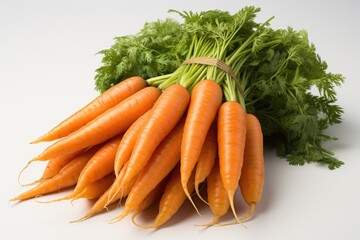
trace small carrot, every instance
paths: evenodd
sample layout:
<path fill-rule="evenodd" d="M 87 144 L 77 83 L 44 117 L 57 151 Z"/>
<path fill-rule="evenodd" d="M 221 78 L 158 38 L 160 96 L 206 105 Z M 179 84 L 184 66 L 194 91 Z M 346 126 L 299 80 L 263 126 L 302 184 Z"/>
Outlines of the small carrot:
<path fill-rule="evenodd" d="M 135 219 L 140 213 L 144 211 L 150 207 L 156 202 L 160 199 L 164 191 L 168 178 L 165 178 L 162 182 L 155 187 L 144 199 L 134 210 L 132 215 L 131 219 L 134 225 L 141 227 L 141 225 L 136 222 Z"/>
<path fill-rule="evenodd" d="M 243 159 L 246 135 L 246 113 L 240 103 L 233 101 L 229 101 L 222 104 L 218 113 L 218 142 L 219 160 L 221 177 L 224 187 L 227 192 L 231 209 L 236 219 L 240 224 L 240 221 L 237 217 L 234 205 L 234 196 L 237 189 L 243 163 Z"/>
<path fill-rule="evenodd" d="M 72 186 L 76 184 L 80 173 L 86 164 L 95 153 L 98 147 L 94 147 L 76 157 L 66 165 L 63 168 L 57 175 L 49 179 L 42 182 L 33 188 L 21 194 L 16 197 L 11 199 L 10 201 L 21 201 L 32 198 L 42 195 L 47 194 Z"/>
<path fill-rule="evenodd" d="M 241 192 L 243 197 L 245 201 L 249 207 L 249 213 L 241 219 L 247 219 L 253 216 L 255 207 L 259 202 L 261 198 L 263 189 L 264 179 L 264 166 L 263 143 L 263 136 L 261 126 L 259 121 L 256 116 L 250 114 L 246 114 L 247 124 L 247 128 L 245 148 L 244 157 L 244 161 L 241 175 L 239 183 Z"/>
<path fill-rule="evenodd" d="M 91 200 L 97 199 L 102 196 L 111 185 L 114 182 L 115 178 L 114 174 L 108 174 L 108 175 L 88 185 L 78 194 L 72 198 L 72 201 L 78 199 L 83 198 Z"/>
<path fill-rule="evenodd" d="M 71 223 L 83 221 L 101 212 L 113 203 L 118 200 L 122 198 L 127 196 L 135 183 L 136 177 L 132 180 L 125 186 L 122 186 L 122 181 L 123 173 L 124 173 L 127 166 L 127 163 L 126 163 L 123 170 L 119 173 L 119 176 L 115 178 L 114 182 L 112 184 L 100 198 L 96 201 L 92 207 L 84 216 L 79 219 L 70 221 L 73 222 Z"/>
<path fill-rule="evenodd" d="M 141 127 L 147 120 L 150 114 L 151 110 L 150 110 L 144 114 L 135 121 L 124 134 L 122 139 L 118 147 L 117 152 L 115 157 L 114 166 L 115 175 L 117 176 L 123 166 L 129 159 L 131 155 L 136 139 L 137 135 L 139 132 Z"/>
<path fill-rule="evenodd" d="M 146 87 L 130 96 L 120 103 L 97 117 L 75 132 L 51 145 L 47 148 L 39 155 L 34 159 L 50 159 L 74 152 L 87 147 L 101 143 L 125 131 L 138 118 L 151 108 L 160 95 L 160 91 L 154 87 Z"/>
<path fill-rule="evenodd" d="M 163 194 L 160 201 L 158 213 L 153 223 L 149 226 L 140 226 L 143 228 L 158 228 L 164 224 L 172 218 L 178 211 L 186 200 L 188 198 L 183 189 L 179 167 L 174 169 L 174 170 L 166 186 Z M 191 174 L 188 184 L 187 188 L 190 193 L 194 190 L 194 174 Z"/>
<path fill-rule="evenodd" d="M 123 180 L 125 183 L 139 173 L 147 163 L 155 150 L 160 143 L 169 133 L 175 126 L 183 115 L 187 108 L 190 100 L 190 96 L 187 90 L 182 86 L 178 84 L 174 84 L 164 90 L 152 109 L 149 117 L 145 125 L 141 129 L 141 131 L 137 138 L 133 151 L 129 160 L 129 164 Z"/>
<path fill-rule="evenodd" d="M 75 152 L 56 158 L 49 160 L 46 166 L 42 176 L 37 180 L 31 183 L 24 184 L 20 182 L 20 179 L 21 175 L 24 171 L 32 162 L 37 161 L 36 159 L 29 161 L 26 165 L 20 172 L 18 176 L 18 182 L 23 186 L 27 186 L 42 182 L 43 181 L 47 179 L 49 179 L 59 173 L 62 168 L 83 150 L 82 150 Z"/>
<path fill-rule="evenodd" d="M 195 191 L 200 199 L 206 203 L 208 203 L 201 196 L 200 192 L 199 191 L 199 185 L 206 180 L 206 179 L 210 173 L 215 161 L 215 159 L 217 156 L 217 138 L 216 125 L 214 121 L 208 132 L 198 160 L 195 171 Z"/>
<path fill-rule="evenodd" d="M 199 157 L 209 129 L 214 120 L 222 101 L 222 89 L 214 80 L 203 80 L 196 84 L 192 91 L 190 104 L 185 123 L 181 146 L 181 179 L 184 191 L 197 211 L 197 208 L 191 198 L 190 194 L 186 188 L 189 179 Z"/>
<path fill-rule="evenodd" d="M 96 117 L 125 99 L 141 89 L 147 86 L 146 82 L 143 78 L 136 76 L 123 80 L 123 81 L 107 90 L 85 106 L 70 116 L 44 135 L 33 141 L 30 143 L 35 143 L 55 140 L 66 136 L 83 126 L 87 123 L 96 118 Z"/>
<path fill-rule="evenodd" d="M 104 143 L 100 149 L 94 154 L 84 167 L 79 175 L 77 183 L 75 189 L 69 194 L 63 197 L 53 200 L 47 202 L 47 203 L 52 202 L 70 199 L 78 194 L 83 190 L 89 185 L 100 179 L 113 172 L 114 160 L 117 148 L 122 137 L 121 134 Z"/>
<path fill-rule="evenodd" d="M 227 213 L 230 207 L 230 203 L 228 197 L 227 192 L 224 187 L 221 178 L 220 173 L 220 169 L 218 159 L 217 159 L 212 169 L 210 174 L 207 179 L 207 184 L 208 202 L 211 210 L 214 216 L 212 220 L 208 223 L 200 226 L 211 226 L 217 223 L 218 223 L 219 219 Z"/>
<path fill-rule="evenodd" d="M 180 148 L 182 132 L 184 124 L 184 118 L 182 118 L 176 126 L 160 144 L 156 149 L 148 163 L 140 173 L 138 178 L 127 198 L 124 208 L 122 212 L 118 217 L 114 218 L 112 222 L 119 221 L 126 216 L 137 207 L 152 190 L 168 175 L 177 164 L 180 159 Z"/>

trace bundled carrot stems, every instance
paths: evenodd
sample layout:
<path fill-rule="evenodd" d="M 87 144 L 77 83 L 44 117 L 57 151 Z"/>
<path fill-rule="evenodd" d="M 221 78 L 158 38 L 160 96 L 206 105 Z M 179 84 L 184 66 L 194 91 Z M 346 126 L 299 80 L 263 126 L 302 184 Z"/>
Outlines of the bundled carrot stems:
<path fill-rule="evenodd" d="M 97 199 L 90 210 L 74 222 L 82 221 L 108 209 L 109 205 L 123 203 L 123 208 L 110 222 L 120 221 L 131 213 L 135 225 L 144 228 L 157 228 L 162 226 L 178 212 L 185 201 L 189 201 L 200 215 L 199 204 L 205 204 L 214 215 L 213 219 L 198 226 L 204 226 L 236 224 L 252 218 L 261 199 L 264 181 L 264 144 L 275 147 L 278 155 L 287 159 L 290 164 L 299 165 L 312 162 L 325 164 L 332 170 L 344 164 L 334 157 L 332 153 L 321 145 L 323 141 L 335 139 L 323 133 L 329 126 L 341 122 L 342 109 L 336 103 L 335 87 L 341 85 L 344 76 L 326 72 L 326 65 L 316 53 L 313 45 L 309 43 L 305 30 L 297 32 L 290 28 L 275 30 L 270 27 L 271 18 L 262 23 L 256 23 L 255 18 L 260 9 L 248 6 L 233 14 L 217 10 L 212 10 L 198 13 L 173 11 L 185 19 L 182 24 L 169 19 L 146 24 L 138 35 L 118 37 L 112 48 L 99 52 L 104 55 L 103 64 L 97 71 L 96 87 L 101 93 L 98 97 L 32 143 L 55 141 L 41 153 L 29 161 L 25 168 L 34 161 L 49 161 L 44 173 L 36 182 L 36 186 L 10 200 L 22 201 L 74 186 L 73 192 L 58 199 L 54 199 L 47 202 L 84 198 Z M 138 215 L 151 206 L 158 206 L 158 212 L 151 225 L 145 226 L 137 221 Z M 235 194 L 239 190 L 249 209 L 238 212 Z M 221 218 L 228 213 L 234 216 L 234 221 L 221 222 Z M 319 90 L 317 96 L 310 91 L 314 86 Z M 193 201 L 196 196 L 203 201 Z"/>

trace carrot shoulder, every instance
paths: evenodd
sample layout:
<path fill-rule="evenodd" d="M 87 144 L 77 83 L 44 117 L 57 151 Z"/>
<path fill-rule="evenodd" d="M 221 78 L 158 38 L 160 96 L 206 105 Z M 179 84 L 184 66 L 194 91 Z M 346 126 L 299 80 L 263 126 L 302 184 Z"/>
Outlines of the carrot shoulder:
<path fill-rule="evenodd" d="M 107 90 L 85 106 L 76 112 L 60 123 L 51 130 L 31 143 L 35 143 L 55 140 L 66 136 L 78 129 L 104 112 L 146 86 L 147 85 L 146 81 L 142 77 L 134 76 L 123 81 Z"/>
<path fill-rule="evenodd" d="M 78 130 L 51 145 L 47 148 L 38 156 L 34 159 L 50 159 L 54 158 L 92 146 L 103 142 L 123 132 L 142 115 L 152 107 L 160 95 L 160 91 L 154 87 L 147 87 L 132 95 L 112 108 L 100 115 Z"/>

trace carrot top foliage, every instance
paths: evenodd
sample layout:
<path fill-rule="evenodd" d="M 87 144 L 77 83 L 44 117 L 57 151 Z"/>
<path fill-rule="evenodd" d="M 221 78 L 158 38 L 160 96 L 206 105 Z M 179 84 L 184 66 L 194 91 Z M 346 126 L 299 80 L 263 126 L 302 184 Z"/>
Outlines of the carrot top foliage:
<path fill-rule="evenodd" d="M 233 14 L 225 11 L 213 10 L 196 13 L 171 10 L 182 18 L 184 22 L 169 19 L 146 23 L 138 34 L 117 37 L 114 44 L 110 48 L 98 52 L 103 55 L 102 65 L 96 71 L 96 88 L 100 93 L 129 76 L 138 75 L 146 79 L 149 85 L 158 86 L 162 89 L 174 83 L 179 83 L 191 90 L 195 83 L 206 78 L 215 80 L 222 85 L 225 99 L 241 102 L 245 107 L 247 112 L 256 115 L 261 123 L 265 144 L 276 148 L 277 155 L 286 158 L 291 165 L 302 165 L 309 162 L 325 164 L 332 170 L 339 167 L 344 163 L 337 159 L 332 152 L 323 147 L 323 142 L 337 139 L 324 133 L 326 129 L 341 122 L 342 108 L 336 104 L 337 99 L 336 90 L 344 81 L 344 76 L 328 72 L 326 62 L 317 54 L 315 46 L 311 43 L 305 30 L 297 31 L 290 27 L 283 29 L 274 29 L 269 25 L 272 18 L 261 24 L 254 20 L 261 9 L 250 6 L 244 8 Z M 199 64 L 181 64 L 187 59 L 195 57 L 211 57 L 219 59 L 231 67 L 239 82 L 214 66 L 203 66 Z"/>

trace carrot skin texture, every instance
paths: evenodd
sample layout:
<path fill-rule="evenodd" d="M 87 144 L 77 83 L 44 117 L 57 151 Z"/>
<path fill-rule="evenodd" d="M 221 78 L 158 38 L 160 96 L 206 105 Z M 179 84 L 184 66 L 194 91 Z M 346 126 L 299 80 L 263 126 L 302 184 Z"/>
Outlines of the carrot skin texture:
<path fill-rule="evenodd" d="M 40 181 L 48 179 L 54 176 L 60 172 L 63 167 L 81 152 L 82 151 L 77 151 L 61 157 L 52 159 L 50 160 L 49 161 L 46 167 L 40 180 Z"/>
<path fill-rule="evenodd" d="M 245 144 L 246 134 L 246 114 L 242 106 L 238 103 L 229 101 L 222 104 L 219 110 L 218 117 L 218 144 L 219 158 L 220 172 L 223 184 L 228 194 L 230 205 L 234 215 L 237 219 L 240 222 L 235 211 L 233 200 L 235 192 L 236 192 L 241 174 Z"/>
<path fill-rule="evenodd" d="M 219 164 L 220 163 L 216 162 L 213 167 L 210 174 L 207 179 L 208 202 L 210 206 L 211 210 L 214 215 L 214 217 L 210 223 L 203 225 L 206 226 L 210 226 L 216 224 L 222 216 L 224 216 L 228 211 L 230 207 L 230 204 L 227 193 L 223 185 L 220 174 L 220 169 Z"/>
<path fill-rule="evenodd" d="M 112 174 L 110 174 L 90 184 L 83 189 L 80 193 L 75 196 L 72 200 L 80 199 L 81 198 L 85 198 L 90 200 L 97 199 L 102 196 L 115 180 L 115 176 Z"/>
<path fill-rule="evenodd" d="M 90 149 L 76 157 L 66 165 L 64 167 L 57 175 L 49 179 L 42 182 L 38 185 L 31 189 L 25 192 L 10 200 L 11 201 L 21 201 L 32 198 L 42 195 L 47 194 L 72 186 L 76 184 L 81 171 L 86 164 L 95 153 L 97 149 L 95 146 L 94 148 Z"/>
<path fill-rule="evenodd" d="M 150 207 L 158 201 L 159 201 L 164 191 L 168 178 L 167 176 L 163 181 L 156 186 L 144 199 L 134 210 L 132 215 L 131 219 L 134 225 L 139 226 L 137 227 L 142 227 L 142 225 L 138 224 L 135 220 L 136 216 L 138 215 Z"/>
<path fill-rule="evenodd" d="M 180 160 L 180 148 L 182 132 L 184 123 L 184 119 L 182 119 L 177 125 L 161 143 L 157 148 L 149 161 L 145 167 L 140 173 L 133 187 L 126 200 L 123 212 L 116 218 L 115 217 L 114 221 L 118 221 L 127 215 L 138 206 L 151 191 L 167 176 L 178 163 Z"/>
<path fill-rule="evenodd" d="M 113 172 L 114 161 L 117 148 L 123 135 L 119 135 L 111 139 L 104 143 L 102 147 L 98 150 L 88 162 L 81 172 L 79 177 L 78 182 L 72 194 L 76 194 L 83 190 L 87 185 L 91 184 L 100 179 Z"/>
<path fill-rule="evenodd" d="M 203 80 L 196 84 L 192 92 L 190 104 L 187 115 L 182 139 L 181 150 L 181 179 L 184 190 L 192 203 L 191 197 L 186 188 L 189 179 L 199 157 L 209 129 L 214 120 L 222 101 L 222 89 L 214 80 Z"/>
<path fill-rule="evenodd" d="M 217 136 L 216 125 L 214 121 L 208 132 L 198 160 L 195 171 L 195 190 L 200 199 L 206 202 L 201 196 L 199 190 L 199 185 L 206 180 L 212 169 L 215 162 L 215 160 L 217 156 Z"/>
<path fill-rule="evenodd" d="M 247 128 L 245 148 L 244 157 L 244 161 L 241 175 L 239 183 L 241 192 L 243 197 L 245 201 L 249 207 L 249 213 L 242 219 L 248 219 L 253 215 L 255 206 L 259 203 L 262 195 L 264 180 L 264 166 L 263 143 L 263 136 L 261 126 L 256 116 L 250 114 L 246 114 L 247 122 Z"/>
<path fill-rule="evenodd" d="M 182 86 L 178 84 L 174 84 L 165 89 L 153 107 L 145 125 L 141 129 L 141 131 L 137 138 L 133 151 L 129 160 L 129 165 L 125 174 L 123 181 L 126 182 L 131 179 L 140 172 L 147 163 L 155 150 L 162 140 L 167 136 L 180 120 L 187 108 L 190 100 L 190 96 L 187 90 Z"/>
<path fill-rule="evenodd" d="M 119 173 L 124 164 L 128 161 L 131 155 L 133 148 L 135 144 L 137 135 L 143 125 L 147 120 L 151 112 L 151 110 L 149 110 L 136 120 L 129 128 L 124 134 L 122 139 L 118 147 L 116 154 L 114 164 L 114 169 L 116 177 Z"/>
<path fill-rule="evenodd" d="M 181 176 L 179 168 L 175 168 L 166 186 L 163 194 L 160 201 L 159 207 L 159 211 L 155 219 L 153 224 L 144 228 L 158 228 L 170 220 L 172 216 L 176 214 L 188 197 L 184 191 L 181 181 Z M 192 174 L 189 179 L 187 188 L 190 193 L 194 191 L 194 174 Z"/>
<path fill-rule="evenodd" d="M 154 87 L 146 87 L 135 93 L 117 105 L 100 115 L 78 130 L 69 135 L 65 138 L 61 139 L 48 147 L 38 156 L 34 159 L 43 159 L 45 160 L 54 158 L 77 151 L 84 148 L 101 143 L 127 130 L 133 122 L 147 111 L 151 109 L 157 99 L 160 95 L 160 91 Z"/>
<path fill-rule="evenodd" d="M 97 117 L 99 115 L 117 104 L 141 89 L 147 86 L 146 81 L 142 78 L 138 76 L 133 77 L 129 78 L 112 87 L 105 92 L 100 95 L 85 106 L 76 112 L 60 123 L 44 135 L 33 141 L 30 143 L 35 143 L 55 140 L 66 136 L 75 131 Z"/>

